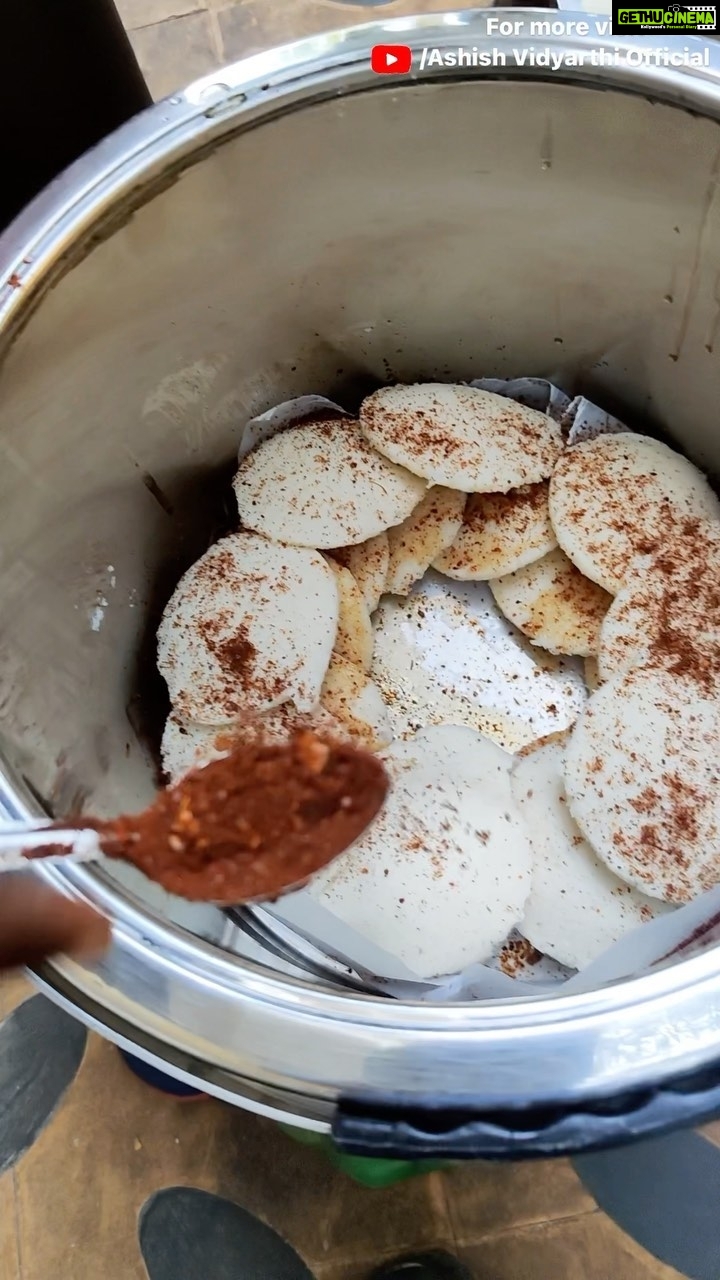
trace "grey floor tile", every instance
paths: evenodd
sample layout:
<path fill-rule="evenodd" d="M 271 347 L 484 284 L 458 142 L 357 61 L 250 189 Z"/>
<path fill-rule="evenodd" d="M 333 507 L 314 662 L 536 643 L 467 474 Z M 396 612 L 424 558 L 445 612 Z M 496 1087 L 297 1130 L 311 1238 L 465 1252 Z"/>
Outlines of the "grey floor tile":
<path fill-rule="evenodd" d="M 222 62 L 217 53 L 209 17 L 206 12 L 198 12 L 137 29 L 130 34 L 141 67 L 154 97 L 160 99 L 183 87 L 193 80 L 214 70 Z"/>
<path fill-rule="evenodd" d="M 449 1213 L 456 1237 L 467 1243 L 514 1226 L 523 1226 L 546 1220 L 566 1217 L 594 1209 L 595 1202 L 567 1160 L 502 1164 L 474 1162 L 456 1167 L 445 1175 Z"/>
<path fill-rule="evenodd" d="M 460 1250 L 460 1256 L 477 1280 L 680 1280 L 680 1273 L 660 1263 L 636 1244 L 602 1213 L 597 1211 L 577 1217 L 509 1231 Z"/>
<path fill-rule="evenodd" d="M 207 0 L 114 0 L 125 27 L 129 30 L 152 25 L 170 18 L 182 16 L 192 12 L 205 9 L 207 5 Z"/>

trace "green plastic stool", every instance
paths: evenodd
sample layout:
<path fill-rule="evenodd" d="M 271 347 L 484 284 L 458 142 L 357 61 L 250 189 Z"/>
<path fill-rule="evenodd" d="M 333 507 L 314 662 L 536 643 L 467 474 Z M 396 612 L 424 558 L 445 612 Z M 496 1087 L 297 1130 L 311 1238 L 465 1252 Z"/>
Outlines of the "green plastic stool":
<path fill-rule="evenodd" d="M 323 1151 L 331 1163 L 359 1184 L 372 1188 L 382 1188 L 407 1179 L 451 1167 L 452 1161 L 413 1161 L 381 1159 L 348 1155 L 338 1150 L 330 1136 L 281 1124 L 282 1132 L 297 1142 Z"/>

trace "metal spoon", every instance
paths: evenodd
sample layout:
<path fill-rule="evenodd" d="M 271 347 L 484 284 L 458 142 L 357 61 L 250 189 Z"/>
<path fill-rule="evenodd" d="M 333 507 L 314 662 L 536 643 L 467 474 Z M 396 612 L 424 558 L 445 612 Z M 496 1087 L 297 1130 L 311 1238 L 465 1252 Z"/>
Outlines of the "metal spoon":
<path fill-rule="evenodd" d="M 30 822 L 20 822 L 4 823 L 0 829 L 0 872 L 27 869 L 28 859 L 36 851 L 51 846 L 65 846 L 55 854 L 49 854 L 42 859 L 51 864 L 59 862 L 77 863 L 95 860 L 103 855 L 98 835 L 95 831 L 77 828 L 58 828 L 49 820 L 34 820 Z"/>

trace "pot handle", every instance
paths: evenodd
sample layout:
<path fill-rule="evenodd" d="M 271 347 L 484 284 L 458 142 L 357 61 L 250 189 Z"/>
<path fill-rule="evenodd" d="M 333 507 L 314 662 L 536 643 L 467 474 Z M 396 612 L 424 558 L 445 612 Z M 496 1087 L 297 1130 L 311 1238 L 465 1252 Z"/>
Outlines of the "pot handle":
<path fill-rule="evenodd" d="M 680 1127 L 697 1125 L 720 1115 L 720 1064 L 675 1079 L 656 1089 L 629 1092 L 580 1104 L 563 1104 L 502 1109 L 476 1101 L 460 1107 L 440 1095 L 416 1099 L 387 1097 L 384 1101 L 356 1098 L 341 1098 L 331 1129 L 337 1148 L 349 1154 L 376 1158 L 464 1160 L 566 1156 L 623 1144 Z"/>

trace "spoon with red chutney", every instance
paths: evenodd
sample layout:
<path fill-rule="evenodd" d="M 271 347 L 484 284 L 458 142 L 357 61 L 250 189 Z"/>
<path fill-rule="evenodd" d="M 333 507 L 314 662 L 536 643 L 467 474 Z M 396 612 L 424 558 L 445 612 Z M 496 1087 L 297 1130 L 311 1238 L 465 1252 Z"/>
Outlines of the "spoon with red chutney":
<path fill-rule="evenodd" d="M 177 784 L 160 791 L 145 812 L 104 821 L 84 816 L 61 822 L 15 824 L 0 830 L 0 870 L 15 870 L 31 859 L 87 861 L 102 855 L 131 863 L 170 892 L 187 899 L 227 905 L 275 898 L 302 883 L 352 845 L 380 812 L 390 786 L 384 764 L 369 751 L 344 743 L 336 743 L 303 729 L 281 744 L 242 743 L 217 760 L 187 773 Z"/>

